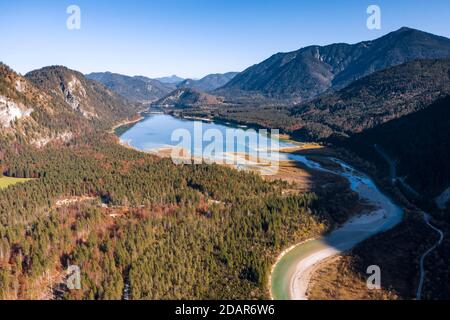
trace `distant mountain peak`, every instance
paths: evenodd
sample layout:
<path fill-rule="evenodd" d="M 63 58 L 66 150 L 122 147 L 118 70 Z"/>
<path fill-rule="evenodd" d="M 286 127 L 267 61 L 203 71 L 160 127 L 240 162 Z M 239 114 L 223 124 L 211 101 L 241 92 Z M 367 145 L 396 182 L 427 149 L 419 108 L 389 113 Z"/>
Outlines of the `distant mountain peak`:
<path fill-rule="evenodd" d="M 161 82 L 165 84 L 177 84 L 185 80 L 184 78 L 179 77 L 176 75 L 172 75 L 172 76 L 156 78 L 154 80 L 160 81 Z"/>
<path fill-rule="evenodd" d="M 131 101 L 147 104 L 155 101 L 163 97 L 175 89 L 175 86 L 170 84 L 165 84 L 159 81 L 142 76 L 136 76 L 132 77 L 115 73 L 105 72 L 103 73 L 93 73 L 86 75 L 87 78 L 101 83 L 111 90 Z"/>
<path fill-rule="evenodd" d="M 415 30 L 413 31 L 418 31 L 422 32 L 422 31 L 412 28 L 404 26 L 400 28 L 396 31 L 393 32 L 401 32 L 410 31 Z"/>

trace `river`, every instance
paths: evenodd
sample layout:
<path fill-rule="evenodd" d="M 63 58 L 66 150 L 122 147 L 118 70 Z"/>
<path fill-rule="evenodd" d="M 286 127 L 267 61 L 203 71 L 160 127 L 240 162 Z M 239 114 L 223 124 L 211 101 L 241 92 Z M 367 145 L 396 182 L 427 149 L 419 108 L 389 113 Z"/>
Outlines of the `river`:
<path fill-rule="evenodd" d="M 359 243 L 378 233 L 386 231 L 392 228 L 402 221 L 403 215 L 402 209 L 393 203 L 391 199 L 382 193 L 370 178 L 340 160 L 332 158 L 333 161 L 340 165 L 340 169 L 334 170 L 327 169 L 303 156 L 295 155 L 288 155 L 290 159 L 300 162 L 312 169 L 324 171 L 345 177 L 350 183 L 351 189 L 358 193 L 360 197 L 376 207 L 372 212 L 365 212 L 352 218 L 340 227 L 324 237 L 299 244 L 289 249 L 278 259 L 271 276 L 271 294 L 273 299 L 284 300 L 290 299 L 301 300 L 307 299 L 308 286 L 315 266 L 326 259 L 344 252 L 352 248 Z"/>

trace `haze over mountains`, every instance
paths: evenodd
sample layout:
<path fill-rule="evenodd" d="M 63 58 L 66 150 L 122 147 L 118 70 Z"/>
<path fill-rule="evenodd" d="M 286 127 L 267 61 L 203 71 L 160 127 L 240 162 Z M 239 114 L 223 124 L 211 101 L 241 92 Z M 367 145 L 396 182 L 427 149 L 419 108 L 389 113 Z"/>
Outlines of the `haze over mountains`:
<path fill-rule="evenodd" d="M 309 46 L 293 52 L 276 54 L 264 61 L 249 68 L 238 75 L 222 88 L 216 91 L 217 94 L 229 97 L 238 96 L 261 96 L 271 98 L 294 100 L 298 102 L 314 98 L 328 90 L 334 90 L 342 88 L 357 79 L 374 72 L 415 59 L 434 58 L 450 58 L 450 40 L 446 38 L 409 28 L 402 28 L 373 41 L 366 41 L 351 45 L 342 43 L 323 46 Z"/>
<path fill-rule="evenodd" d="M 209 92 L 214 90 L 228 83 L 237 73 L 233 72 L 222 74 L 214 74 L 208 75 L 203 78 L 198 80 L 190 79 L 185 80 L 176 76 L 154 79 L 142 76 L 136 76 L 132 77 L 124 75 L 107 72 L 91 73 L 86 75 L 87 78 L 101 83 L 110 89 L 131 101 L 146 104 L 154 102 L 168 95 L 176 89 L 185 88 L 195 89 L 196 91 Z"/>
<path fill-rule="evenodd" d="M 156 78 L 153 80 L 156 80 L 162 83 L 167 84 L 171 84 L 176 85 L 180 83 L 186 79 L 179 77 L 176 75 L 172 75 L 172 76 Z"/>

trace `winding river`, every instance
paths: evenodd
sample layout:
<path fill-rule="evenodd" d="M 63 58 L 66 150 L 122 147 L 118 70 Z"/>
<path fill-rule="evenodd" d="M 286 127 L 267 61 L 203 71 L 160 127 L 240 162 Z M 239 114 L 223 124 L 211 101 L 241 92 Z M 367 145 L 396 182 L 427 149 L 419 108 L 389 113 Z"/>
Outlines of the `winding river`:
<path fill-rule="evenodd" d="M 271 276 L 271 294 L 273 299 L 284 300 L 290 299 L 299 300 L 306 300 L 308 287 L 314 269 L 318 264 L 331 257 L 347 251 L 359 243 L 378 233 L 386 231 L 400 223 L 403 217 L 403 211 L 378 189 L 374 182 L 367 176 L 359 172 L 340 160 L 332 158 L 331 160 L 340 165 L 340 169 L 334 170 L 327 169 L 303 156 L 295 155 L 288 155 L 288 158 L 302 163 L 311 169 L 323 171 L 343 176 L 350 182 L 351 189 L 358 193 L 361 198 L 374 205 L 376 209 L 371 212 L 363 213 L 349 220 L 343 225 L 326 236 L 299 244 L 289 249 L 278 259 Z"/>
<path fill-rule="evenodd" d="M 381 192 L 370 178 L 338 159 L 331 158 L 331 160 L 338 164 L 340 169 L 327 169 L 303 156 L 299 155 L 279 153 L 280 160 L 290 160 L 299 162 L 311 169 L 327 172 L 345 177 L 350 183 L 351 188 L 362 198 L 373 204 L 376 209 L 371 212 L 365 212 L 353 218 L 334 231 L 324 237 L 299 244 L 291 248 L 282 254 L 273 268 L 271 279 L 271 294 L 274 299 L 307 299 L 307 290 L 312 273 L 316 265 L 328 258 L 348 250 L 368 238 L 376 234 L 390 229 L 402 221 L 403 211 Z M 167 115 L 158 114 L 149 116 L 136 124 L 121 135 L 121 141 L 133 147 L 143 151 L 148 151 L 177 145 L 170 139 L 173 131 L 179 129 L 185 129 L 194 134 L 194 120 L 180 119 Z M 204 129 L 213 129 L 224 133 L 227 128 L 234 128 L 225 124 L 203 123 Z M 291 146 L 287 143 L 283 142 L 278 144 L 280 148 Z M 250 145 L 246 150 L 258 147 Z M 199 151 L 193 149 L 192 153 Z"/>

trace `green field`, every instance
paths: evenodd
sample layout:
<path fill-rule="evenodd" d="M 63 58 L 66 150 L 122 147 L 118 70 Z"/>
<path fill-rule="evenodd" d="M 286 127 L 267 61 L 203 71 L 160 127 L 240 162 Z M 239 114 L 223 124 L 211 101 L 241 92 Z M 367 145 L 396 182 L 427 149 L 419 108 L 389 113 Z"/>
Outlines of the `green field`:
<path fill-rule="evenodd" d="M 18 178 L 14 178 L 2 176 L 0 176 L 0 190 L 8 187 L 15 184 L 25 182 L 30 180 L 32 179 Z"/>

